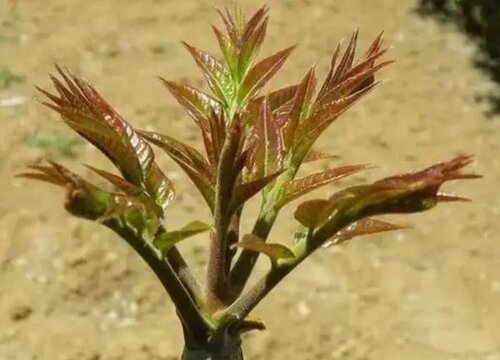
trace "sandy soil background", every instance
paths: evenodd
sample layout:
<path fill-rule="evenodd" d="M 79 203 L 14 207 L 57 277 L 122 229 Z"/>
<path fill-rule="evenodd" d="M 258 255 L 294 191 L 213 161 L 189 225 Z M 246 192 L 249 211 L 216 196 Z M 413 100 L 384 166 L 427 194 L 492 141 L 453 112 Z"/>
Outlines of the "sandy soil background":
<path fill-rule="evenodd" d="M 383 29 L 392 48 L 389 55 L 398 61 L 383 73 L 384 84 L 335 124 L 321 141 L 324 150 L 339 156 L 336 160 L 315 164 L 309 170 L 342 164 L 366 162 L 385 166 L 350 182 L 359 182 L 445 160 L 461 152 L 478 154 L 473 170 L 486 176 L 480 181 L 451 185 L 448 189 L 475 199 L 471 204 L 443 205 L 425 214 L 396 219 L 414 228 L 385 236 L 374 236 L 314 255 L 256 310 L 266 321 L 268 331 L 249 335 L 245 344 L 248 359 L 441 360 L 500 360 L 500 201 L 497 191 L 500 181 L 500 118 L 485 118 L 483 105 L 474 99 L 492 86 L 470 63 L 475 47 L 454 30 L 420 18 L 414 12 L 415 0 L 341 1 L 285 0 L 272 2 L 270 35 L 262 53 L 298 42 L 302 43 L 276 83 L 296 82 L 314 61 L 324 71 L 336 42 L 360 26 L 362 46 Z M 152 274 L 124 243 L 98 225 L 72 218 L 62 210 L 62 192 L 50 186 L 12 178 L 27 164 L 43 158 L 53 158 L 87 174 L 80 163 L 90 163 L 111 169 L 109 164 L 94 148 L 78 142 L 53 114 L 38 104 L 33 84 L 50 87 L 47 76 L 56 61 L 91 80 L 118 110 L 137 127 L 158 129 L 197 145 L 196 129 L 165 93 L 155 75 L 199 83 L 201 76 L 178 42 L 182 39 L 212 51 L 216 47 L 208 23 L 217 21 L 213 6 L 225 4 L 216 1 L 120 0 L 87 1 L 79 0 L 4 0 L 0 2 L 0 68 L 11 70 L 10 82 L 0 89 L 0 316 L 0 360 L 103 360 L 178 359 L 182 339 L 173 310 Z M 180 194 L 170 214 L 171 224 L 180 225 L 186 217 L 206 218 L 200 198 L 172 162 L 160 157 Z M 183 248 L 192 265 L 203 271 L 206 239 L 199 237 Z M 286 241 L 293 230 L 291 211 L 285 211 L 273 237 Z M 262 2 L 245 1 L 245 8 L 253 10 Z M 332 186 L 314 195 L 330 194 Z"/>

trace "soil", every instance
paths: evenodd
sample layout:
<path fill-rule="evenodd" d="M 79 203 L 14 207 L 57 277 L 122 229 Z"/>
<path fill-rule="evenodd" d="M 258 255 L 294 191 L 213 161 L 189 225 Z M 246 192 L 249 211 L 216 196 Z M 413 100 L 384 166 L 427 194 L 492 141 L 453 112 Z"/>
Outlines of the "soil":
<path fill-rule="evenodd" d="M 244 339 L 247 359 L 426 360 L 500 360 L 500 200 L 496 193 L 500 179 L 499 141 L 500 119 L 484 116 L 485 106 L 476 99 L 493 86 L 471 63 L 475 47 L 462 34 L 419 17 L 413 11 L 417 4 L 412 0 L 342 1 L 285 0 L 272 2 L 270 34 L 262 53 L 297 43 L 301 44 L 275 84 L 297 82 L 315 60 L 323 74 L 336 43 L 359 25 L 362 47 L 382 29 L 391 48 L 388 56 L 398 61 L 383 72 L 383 84 L 335 124 L 321 140 L 321 148 L 338 158 L 309 165 L 308 172 L 339 164 L 372 163 L 385 166 L 318 191 L 314 196 L 325 196 L 340 186 L 367 181 L 395 172 L 416 169 L 466 152 L 478 155 L 472 170 L 485 176 L 482 180 L 448 185 L 447 190 L 473 198 L 473 203 L 441 205 L 429 212 L 409 217 L 395 217 L 391 220 L 413 227 L 408 230 L 358 240 L 317 253 L 263 302 L 255 312 L 266 321 L 267 331 L 252 333 Z M 112 169 L 109 163 L 93 147 L 73 141 L 74 136 L 53 114 L 38 103 L 34 83 L 50 89 L 47 75 L 58 62 L 90 80 L 135 127 L 159 129 L 199 147 L 199 138 L 194 124 L 182 113 L 157 80 L 156 75 L 199 84 L 201 76 L 178 41 L 185 40 L 208 50 L 216 49 L 208 24 L 218 22 L 213 6 L 225 5 L 215 1 L 121 0 L 89 1 L 77 0 L 5 0 L 0 2 L 0 67 L 19 75 L 0 91 L 0 357 L 6 360 L 104 360 L 177 359 L 183 342 L 173 308 L 153 275 L 125 244 L 101 226 L 70 217 L 62 208 L 62 192 L 51 186 L 13 178 L 28 164 L 48 157 L 86 174 L 82 162 Z M 186 219 L 208 219 L 200 197 L 179 170 L 162 155 L 159 160 L 176 185 L 178 197 L 167 218 L 172 227 L 182 226 Z M 206 237 L 191 240 L 181 249 L 200 274 L 205 266 Z M 283 213 L 272 238 L 287 243 L 293 230 L 292 206 Z M 249 229 L 256 202 L 245 215 L 244 228 Z M 251 10 L 260 5 L 261 1 L 245 1 L 244 7 Z M 267 261 L 260 262 L 260 273 L 268 267 Z"/>

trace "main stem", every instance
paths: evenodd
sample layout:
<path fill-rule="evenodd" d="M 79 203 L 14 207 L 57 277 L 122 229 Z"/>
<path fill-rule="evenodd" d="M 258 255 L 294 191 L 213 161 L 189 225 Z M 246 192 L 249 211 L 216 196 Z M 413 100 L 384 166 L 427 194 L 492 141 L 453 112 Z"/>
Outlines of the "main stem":
<path fill-rule="evenodd" d="M 221 349 L 215 352 L 207 349 L 190 349 L 186 347 L 183 352 L 181 360 L 244 360 L 243 354 L 241 348 L 239 347 L 232 349 Z"/>
<path fill-rule="evenodd" d="M 239 123 L 234 122 L 225 140 L 221 153 L 217 171 L 216 190 L 215 199 L 213 232 L 212 230 L 207 269 L 207 297 L 209 307 L 218 307 L 228 301 L 228 275 L 229 269 L 228 260 L 228 231 L 232 215 L 229 210 L 233 189 L 238 176 L 241 170 L 240 166 L 241 158 L 238 160 L 242 145 L 241 129 Z"/>
<path fill-rule="evenodd" d="M 185 346 L 181 360 L 242 360 L 244 359 L 241 347 L 241 339 L 239 334 L 235 334 L 225 329 L 225 330 L 206 339 L 198 339 L 185 332 Z"/>

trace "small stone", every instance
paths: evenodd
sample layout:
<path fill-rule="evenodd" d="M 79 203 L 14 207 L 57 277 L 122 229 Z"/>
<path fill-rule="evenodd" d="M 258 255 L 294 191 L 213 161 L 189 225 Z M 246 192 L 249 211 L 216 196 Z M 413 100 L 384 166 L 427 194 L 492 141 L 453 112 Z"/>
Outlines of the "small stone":
<path fill-rule="evenodd" d="M 18 305 L 14 307 L 13 307 L 10 312 L 10 317 L 12 321 L 22 321 L 26 319 L 31 315 L 33 311 L 31 307 L 24 305 Z"/>
<path fill-rule="evenodd" d="M 304 318 L 308 317 L 310 315 L 311 311 L 311 310 L 308 304 L 304 301 L 300 301 L 297 305 L 297 310 L 300 316 Z"/>

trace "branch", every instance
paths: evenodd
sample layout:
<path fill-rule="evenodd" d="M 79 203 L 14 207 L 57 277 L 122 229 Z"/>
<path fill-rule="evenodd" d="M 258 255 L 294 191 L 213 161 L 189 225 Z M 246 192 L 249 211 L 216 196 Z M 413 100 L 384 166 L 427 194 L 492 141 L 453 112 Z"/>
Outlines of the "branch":
<path fill-rule="evenodd" d="M 239 298 L 230 306 L 218 315 L 221 319 L 221 324 L 226 324 L 232 322 L 241 323 L 248 315 L 285 277 L 318 248 L 331 236 L 320 231 L 300 240 L 295 242 L 292 250 L 296 256 L 295 260 L 278 267 L 272 267 L 266 275 L 262 278 L 245 294 Z M 337 232 L 355 220 L 348 217 L 339 217 L 333 226 L 329 227 L 329 231 Z M 296 237 L 302 235 L 297 231 Z"/>
<path fill-rule="evenodd" d="M 186 270 L 180 263 L 181 258 L 174 255 L 176 265 L 174 268 L 168 261 L 164 261 L 159 253 L 148 243 L 141 238 L 137 236 L 133 230 L 122 226 L 117 219 L 112 218 L 104 221 L 105 225 L 123 238 L 142 258 L 149 266 L 158 278 L 174 304 L 180 319 L 184 326 L 194 333 L 200 336 L 205 336 L 209 329 L 209 326 L 201 314 L 198 307 L 190 294 L 190 291 L 183 285 L 173 268 L 181 269 L 181 271 L 186 277 Z"/>
<path fill-rule="evenodd" d="M 235 263 L 230 273 L 231 295 L 233 300 L 239 297 L 244 289 L 248 281 L 260 254 L 256 252 L 243 249 L 243 250 Z M 266 241 L 278 214 L 278 211 L 261 211 L 252 230 L 252 234 Z"/>
<path fill-rule="evenodd" d="M 280 210 L 279 201 L 281 194 L 281 190 L 285 184 L 293 180 L 298 170 L 298 166 L 290 166 L 285 173 L 280 176 L 269 191 L 268 196 L 263 199 L 258 217 L 252 230 L 252 234 L 266 241 L 275 222 Z M 231 295 L 233 300 L 239 297 L 242 293 L 251 275 L 260 254 L 256 252 L 244 249 L 241 253 L 234 265 L 230 273 Z"/>
<path fill-rule="evenodd" d="M 193 274 L 190 269 L 179 250 L 174 246 L 167 252 L 166 256 L 166 260 L 170 265 L 177 276 L 191 296 L 195 300 L 197 304 L 201 304 L 203 301 L 202 288 L 199 282 Z"/>

